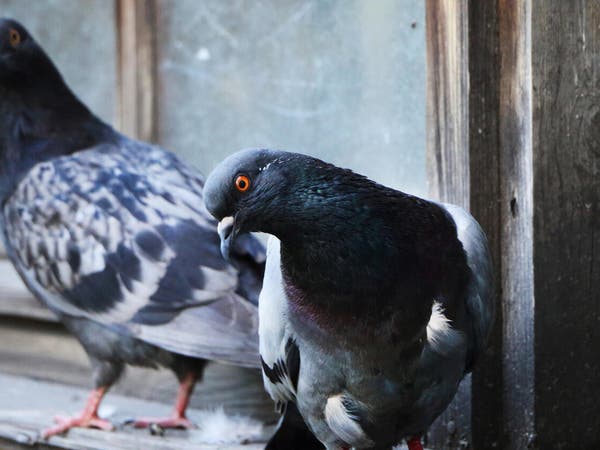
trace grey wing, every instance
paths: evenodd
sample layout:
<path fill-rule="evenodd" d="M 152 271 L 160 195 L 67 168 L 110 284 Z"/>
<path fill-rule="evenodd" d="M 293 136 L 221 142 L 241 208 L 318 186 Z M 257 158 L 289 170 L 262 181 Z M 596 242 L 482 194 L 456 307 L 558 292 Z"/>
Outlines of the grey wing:
<path fill-rule="evenodd" d="M 467 358 L 467 371 L 471 370 L 474 363 L 485 346 L 491 329 L 495 314 L 493 270 L 486 236 L 477 221 L 469 214 L 460 207 L 450 204 L 441 204 L 452 217 L 456 225 L 458 237 L 467 255 L 467 261 L 472 274 L 468 287 L 466 302 L 466 308 L 471 324 L 471 338 Z"/>
<path fill-rule="evenodd" d="M 286 295 L 284 289 L 280 261 L 280 241 L 271 235 L 268 242 L 265 275 L 259 301 L 259 319 L 260 353 L 263 372 L 263 379 L 266 390 L 277 404 L 280 410 L 285 403 L 295 398 L 300 367 L 300 354 L 298 346 L 288 322 Z"/>
<path fill-rule="evenodd" d="M 200 184 L 182 173 L 165 157 L 151 167 L 132 167 L 131 162 L 109 153 L 92 149 L 77 155 L 37 165 L 20 184 L 3 209 L 3 223 L 10 256 L 22 277 L 33 292 L 57 313 L 88 318 L 175 352 L 201 358 L 214 359 L 255 367 L 259 367 L 257 309 L 237 294 L 238 271 L 221 258 L 215 223 L 203 207 Z"/>
<path fill-rule="evenodd" d="M 257 334 L 258 326 L 258 318 L 255 305 L 243 300 L 235 294 L 219 298 L 208 306 L 189 308 L 168 322 L 158 326 L 143 324 L 128 324 L 129 330 L 140 339 L 177 353 L 193 356 L 200 356 L 204 358 L 247 367 L 258 368 L 260 364 Z"/>

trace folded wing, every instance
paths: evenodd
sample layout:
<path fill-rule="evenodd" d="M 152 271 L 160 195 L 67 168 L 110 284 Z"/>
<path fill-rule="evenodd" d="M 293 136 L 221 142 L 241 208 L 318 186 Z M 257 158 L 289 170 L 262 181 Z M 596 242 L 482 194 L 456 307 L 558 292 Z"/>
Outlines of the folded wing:
<path fill-rule="evenodd" d="M 484 348 L 491 330 L 495 312 L 494 295 L 494 284 L 491 260 L 486 237 L 480 226 L 474 218 L 460 207 L 450 204 L 441 204 L 452 217 L 456 225 L 458 237 L 462 244 L 467 256 L 467 262 L 472 275 L 467 287 L 466 300 L 466 309 L 470 322 L 471 327 L 469 335 L 470 339 L 468 347 L 466 370 L 470 372 L 476 360 Z"/>
<path fill-rule="evenodd" d="M 123 143 L 124 147 L 101 146 L 35 166 L 21 182 L 4 207 L 6 238 L 11 241 L 11 257 L 25 282 L 56 313 L 92 319 L 177 353 L 251 366 L 259 366 L 257 310 L 255 306 L 238 294 L 250 290 L 240 284 L 240 268 L 227 263 L 220 255 L 216 224 L 204 208 L 202 196 L 202 180 L 170 154 L 158 148 L 138 143 Z M 247 273 L 249 257 L 255 267 L 253 279 L 260 275 L 264 253 L 260 244 L 250 242 L 239 253 Z M 252 279 L 254 291 L 261 281 Z"/>

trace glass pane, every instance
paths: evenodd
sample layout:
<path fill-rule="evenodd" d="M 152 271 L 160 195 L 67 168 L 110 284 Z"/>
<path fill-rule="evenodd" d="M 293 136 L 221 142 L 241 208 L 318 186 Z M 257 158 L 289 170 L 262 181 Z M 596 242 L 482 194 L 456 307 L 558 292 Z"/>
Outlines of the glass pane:
<path fill-rule="evenodd" d="M 226 154 L 245 147 L 269 147 L 310 153 L 342 166 L 351 168 L 385 184 L 417 194 L 426 194 L 425 163 L 425 65 L 424 2 L 420 0 L 334 1 L 271 0 L 267 1 L 222 1 L 169 0 L 159 2 L 158 48 L 159 62 L 159 130 L 161 144 L 183 155 L 207 174 Z"/>
<path fill-rule="evenodd" d="M 113 123 L 116 116 L 117 91 L 115 10 L 113 1 L 99 0 L 87 0 L 83 3 L 79 0 L 51 0 L 43 1 L 0 0 L 0 16 L 16 19 L 28 29 L 53 60 L 71 88 L 96 114 L 109 123 Z"/>

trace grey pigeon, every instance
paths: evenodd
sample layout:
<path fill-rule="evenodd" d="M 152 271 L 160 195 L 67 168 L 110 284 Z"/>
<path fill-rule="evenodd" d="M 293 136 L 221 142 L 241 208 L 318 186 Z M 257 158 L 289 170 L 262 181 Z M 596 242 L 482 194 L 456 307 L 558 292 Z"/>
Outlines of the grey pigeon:
<path fill-rule="evenodd" d="M 222 253 L 228 255 L 243 232 L 258 231 L 272 234 L 267 251 L 267 264 L 259 305 L 259 329 L 264 385 L 279 407 L 294 403 L 316 437 L 329 449 L 350 448 L 388 449 L 405 439 L 411 450 L 422 449 L 420 438 L 451 401 L 462 378 L 470 371 L 485 345 L 493 319 L 492 270 L 485 235 L 473 217 L 457 206 L 432 202 L 379 185 L 365 177 L 306 155 L 268 150 L 246 150 L 228 157 L 208 177 L 204 191 L 207 208 L 218 219 Z"/>
<path fill-rule="evenodd" d="M 55 66 L 21 24 L 0 18 L 0 232 L 9 257 L 30 291 L 53 311 L 82 344 L 91 361 L 95 387 L 81 415 L 73 418 L 57 418 L 58 424 L 44 433 L 47 437 L 75 426 L 90 426 L 112 430 L 112 424 L 96 415 L 101 399 L 127 365 L 171 368 L 182 383 L 172 417 L 161 420 L 150 418 L 136 421 L 138 427 L 154 422 L 166 427 L 190 427 L 184 412 L 196 381 L 200 378 L 207 360 L 216 360 L 247 367 L 259 367 L 256 303 L 264 270 L 264 247 L 251 236 L 235 245 L 230 264 L 220 254 L 216 223 L 205 208 L 202 195 L 203 178 L 171 153 L 150 144 L 135 141 L 121 135 L 95 117 L 69 90 Z"/>

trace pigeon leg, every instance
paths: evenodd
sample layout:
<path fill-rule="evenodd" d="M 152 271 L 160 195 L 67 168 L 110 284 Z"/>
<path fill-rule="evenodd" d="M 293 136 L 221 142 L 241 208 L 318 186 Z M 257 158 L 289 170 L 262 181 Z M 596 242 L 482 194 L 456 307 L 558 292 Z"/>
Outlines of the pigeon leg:
<path fill-rule="evenodd" d="M 56 416 L 54 419 L 57 424 L 43 431 L 43 438 L 47 439 L 52 436 L 63 433 L 74 427 L 97 428 L 108 431 L 112 431 L 114 427 L 109 421 L 99 418 L 97 414 L 99 406 L 108 388 L 106 387 L 101 387 L 93 389 L 80 415 L 74 417 Z"/>
<path fill-rule="evenodd" d="M 420 436 L 414 436 L 407 440 L 407 442 L 408 450 L 423 450 L 423 447 L 421 441 Z"/>
<path fill-rule="evenodd" d="M 134 427 L 139 428 L 147 428 L 152 424 L 156 424 L 163 428 L 195 428 L 195 425 L 187 419 L 185 413 L 198 376 L 193 373 L 189 373 L 181 380 L 173 411 L 170 417 L 164 418 L 160 418 L 144 417 L 136 419 L 133 423 Z"/>

